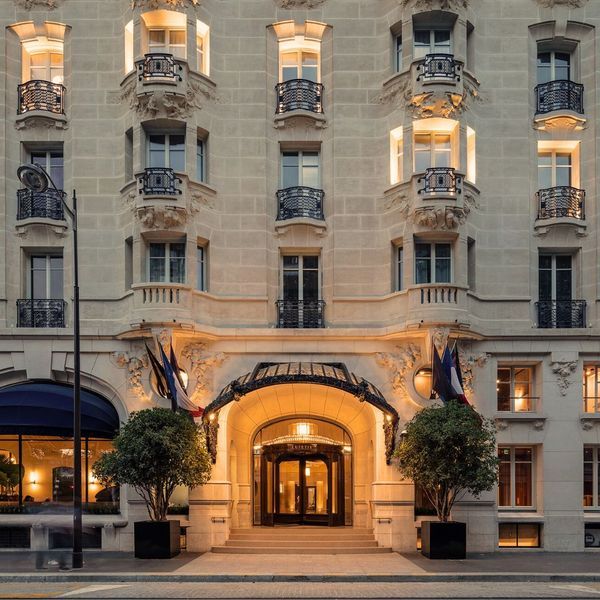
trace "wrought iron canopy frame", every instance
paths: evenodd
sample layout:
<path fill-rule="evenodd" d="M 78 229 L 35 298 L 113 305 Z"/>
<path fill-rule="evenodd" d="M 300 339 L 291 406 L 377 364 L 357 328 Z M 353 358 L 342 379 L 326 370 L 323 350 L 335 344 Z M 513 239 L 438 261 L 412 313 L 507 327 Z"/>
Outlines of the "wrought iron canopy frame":
<path fill-rule="evenodd" d="M 257 364 L 253 371 L 230 382 L 204 410 L 203 423 L 206 434 L 208 448 L 214 464 L 217 454 L 218 411 L 233 401 L 239 401 L 244 395 L 261 388 L 289 383 L 311 383 L 336 388 L 355 396 L 359 402 L 367 402 L 384 413 L 383 429 L 385 434 L 386 461 L 389 465 L 395 448 L 395 441 L 399 418 L 397 411 L 387 401 L 379 389 L 368 381 L 351 373 L 343 363 L 318 363 L 306 362 L 278 363 L 262 362 Z"/>

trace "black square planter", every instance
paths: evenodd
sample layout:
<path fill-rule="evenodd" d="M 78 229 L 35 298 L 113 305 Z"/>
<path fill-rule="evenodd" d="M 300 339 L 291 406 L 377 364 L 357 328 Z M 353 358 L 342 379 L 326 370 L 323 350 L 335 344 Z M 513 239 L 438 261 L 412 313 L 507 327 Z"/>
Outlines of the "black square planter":
<path fill-rule="evenodd" d="M 431 559 L 466 559 L 466 523 L 457 522 L 423 521 L 421 525 L 421 551 L 423 555 Z"/>
<path fill-rule="evenodd" d="M 180 553 L 180 520 L 170 520 L 168 521 L 143 521 L 134 523 L 134 553 L 136 558 L 153 559 L 157 559 L 172 558 Z"/>

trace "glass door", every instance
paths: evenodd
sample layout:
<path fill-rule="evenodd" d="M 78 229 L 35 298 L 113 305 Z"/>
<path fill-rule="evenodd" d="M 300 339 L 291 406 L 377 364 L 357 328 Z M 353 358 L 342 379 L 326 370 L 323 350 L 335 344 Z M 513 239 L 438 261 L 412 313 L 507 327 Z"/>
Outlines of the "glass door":
<path fill-rule="evenodd" d="M 301 485 L 300 460 L 284 460 L 278 463 L 277 500 L 277 515 L 293 517 L 300 517 L 301 513 Z M 292 518 L 287 522 L 293 522 L 296 520 Z"/>
<path fill-rule="evenodd" d="M 552 302 L 556 304 L 556 310 L 552 317 L 555 321 L 553 327 L 571 327 L 573 290 L 574 285 L 571 255 L 539 255 L 539 298 L 541 302 Z"/>

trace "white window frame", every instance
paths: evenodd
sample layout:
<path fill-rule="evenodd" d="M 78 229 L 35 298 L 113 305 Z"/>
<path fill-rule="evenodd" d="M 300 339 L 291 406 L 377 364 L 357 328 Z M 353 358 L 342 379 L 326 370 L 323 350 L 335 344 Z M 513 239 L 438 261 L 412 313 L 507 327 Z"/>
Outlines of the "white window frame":
<path fill-rule="evenodd" d="M 207 245 L 197 244 L 196 261 L 196 287 L 197 291 L 205 292 L 208 290 L 207 279 L 207 268 L 208 264 L 207 249 L 208 251 Z"/>
<path fill-rule="evenodd" d="M 560 50 L 542 50 L 538 49 L 536 60 L 537 61 L 540 54 L 550 54 L 550 72 L 551 76 L 549 81 L 557 81 L 556 74 L 556 54 L 563 54 L 569 56 L 569 73 L 570 77 L 569 81 L 574 81 L 573 72 L 574 67 L 573 60 L 573 52 L 566 51 Z M 536 77 L 539 82 L 539 66 L 536 64 Z"/>
<path fill-rule="evenodd" d="M 187 55 L 187 32 L 185 27 L 153 27 L 148 28 L 147 33 L 148 53 L 164 53 L 173 55 L 175 58 L 186 59 Z M 150 38 L 151 32 L 160 31 L 165 32 L 165 42 L 163 45 L 153 44 L 152 43 Z M 185 40 L 183 44 L 171 44 L 171 32 L 182 32 L 183 31 Z M 175 48 L 183 48 L 183 55 L 179 56 L 172 50 Z M 165 49 L 162 50 L 156 50 L 152 48 L 160 47 Z"/>
<path fill-rule="evenodd" d="M 398 34 L 394 36 L 394 49 L 395 67 L 395 71 L 399 73 L 402 71 L 403 63 L 403 41 L 402 34 Z"/>
<path fill-rule="evenodd" d="M 498 364 L 497 369 L 497 382 L 499 385 L 500 381 L 498 370 L 510 370 L 510 377 L 509 381 L 510 391 L 510 409 L 507 411 L 501 410 L 498 403 L 499 399 L 497 394 L 497 404 L 496 408 L 498 412 L 509 413 L 520 413 L 536 412 L 537 399 L 532 393 L 535 389 L 535 368 L 530 365 L 502 364 Z M 527 369 L 529 373 L 529 394 L 522 397 L 528 399 L 529 410 L 519 410 L 516 401 L 520 398 L 517 398 L 515 393 L 516 381 L 515 376 L 517 370 Z"/>
<path fill-rule="evenodd" d="M 569 187 L 577 187 L 573 185 L 574 179 L 574 172 L 575 152 L 568 150 L 544 149 L 538 149 L 538 186 L 540 178 L 539 175 L 541 169 L 551 170 L 551 184 L 550 188 L 558 187 L 557 184 L 557 169 L 564 169 L 569 171 Z M 557 166 L 557 155 L 559 154 L 569 155 L 570 163 L 568 167 L 564 166 Z M 551 166 L 541 165 L 540 162 L 541 154 L 551 154 Z"/>
<path fill-rule="evenodd" d="M 600 450 L 600 446 L 589 444 L 585 444 L 582 458 L 583 460 L 582 468 L 583 472 L 583 487 L 585 484 L 585 474 L 584 470 L 585 464 L 591 462 L 592 466 L 592 505 L 585 505 L 584 500 L 585 500 L 584 487 L 582 490 L 582 503 L 584 511 L 587 510 L 592 510 L 600 508 L 600 493 L 598 488 L 599 484 L 599 471 L 600 463 L 599 458 Z M 592 449 L 593 453 L 593 457 L 592 461 L 585 461 L 585 449 Z"/>
<path fill-rule="evenodd" d="M 521 445 L 499 445 L 498 450 L 510 448 L 510 505 L 500 505 L 500 487 L 498 484 L 498 491 L 497 500 L 498 510 L 502 511 L 507 510 L 531 510 L 535 508 L 536 504 L 536 455 L 535 446 L 525 444 Z M 531 450 L 531 493 L 532 505 L 516 505 L 516 464 L 521 462 L 525 463 L 525 461 L 515 461 L 515 449 L 524 449 Z"/>
<path fill-rule="evenodd" d="M 60 270 L 51 268 L 51 258 L 62 258 L 62 268 L 60 268 L 63 291 L 60 298 L 56 299 L 64 299 L 64 255 L 61 253 L 43 253 L 32 252 L 27 258 L 28 267 L 27 274 L 28 276 L 26 285 L 27 289 L 26 294 L 27 298 L 34 300 L 37 299 L 54 299 L 50 297 L 52 278 L 52 272 Z M 45 258 L 45 269 L 46 282 L 45 286 L 46 290 L 46 298 L 33 298 L 33 271 L 34 273 L 33 262 L 33 258 Z"/>
<path fill-rule="evenodd" d="M 416 31 L 428 31 L 430 40 L 429 43 L 429 48 L 426 54 L 447 54 L 451 55 L 453 52 L 453 32 L 451 27 L 436 27 L 432 28 L 422 27 L 418 27 L 413 30 Z M 435 31 L 444 31 L 449 33 L 449 41 L 448 52 L 442 52 L 435 49 Z M 422 47 L 416 45 L 416 41 L 413 34 L 413 55 L 416 60 L 423 60 L 426 56 L 418 57 L 417 54 L 417 49 Z"/>
<path fill-rule="evenodd" d="M 318 271 L 318 293 L 317 300 L 322 300 L 322 263 L 320 254 L 310 253 L 303 254 L 289 253 L 280 255 L 280 298 L 284 300 L 284 271 L 298 270 L 298 298 L 294 300 L 304 301 L 303 294 L 304 257 L 317 258 L 318 262 L 317 273 Z M 299 259 L 297 269 L 284 268 L 284 257 L 288 257 L 291 256 L 297 256 Z"/>
<path fill-rule="evenodd" d="M 45 149 L 35 150 L 30 150 L 28 154 L 31 163 L 35 162 L 34 161 L 34 155 L 45 154 L 44 164 L 40 165 L 52 178 L 55 183 L 60 183 L 56 181 L 56 177 L 53 173 L 51 160 L 52 158 L 52 154 L 60 154 L 62 161 L 62 182 L 64 188 L 64 153 L 62 148 L 55 148 L 57 149 L 43 150 Z"/>
<path fill-rule="evenodd" d="M 150 241 L 147 246 L 147 262 L 146 267 L 147 279 L 147 283 L 169 284 L 180 285 L 185 285 L 187 278 L 187 253 L 185 240 L 179 241 L 171 241 L 167 242 L 159 241 Z M 150 249 L 153 244 L 165 246 L 164 260 L 165 266 L 165 277 L 164 281 L 151 281 L 151 270 L 150 261 L 151 263 Z M 172 282 L 170 265 L 171 253 L 171 244 L 181 244 L 184 246 L 183 265 L 183 282 Z"/>
<path fill-rule="evenodd" d="M 186 136 L 185 132 L 173 132 L 167 133 L 150 131 L 146 133 L 146 165 L 149 167 L 151 160 L 151 145 L 150 136 L 164 136 L 164 167 L 154 167 L 157 168 L 172 168 L 170 164 L 170 150 L 171 146 L 170 142 L 171 136 L 183 136 L 184 140 L 183 161 L 184 168 L 183 171 L 185 173 L 186 155 Z M 175 170 L 178 172 L 183 172 L 181 171 Z"/>
<path fill-rule="evenodd" d="M 403 127 L 401 126 L 390 131 L 390 184 L 393 185 L 397 184 L 403 181 L 404 173 L 404 136 Z"/>
<path fill-rule="evenodd" d="M 202 182 L 206 182 L 206 142 L 202 139 L 198 138 L 196 144 L 196 176 L 198 181 Z"/>
<path fill-rule="evenodd" d="M 543 271 L 551 270 L 551 300 L 557 300 L 557 270 L 563 271 L 568 269 L 557 269 L 556 262 L 557 257 L 569 256 L 571 259 L 571 298 L 576 298 L 575 264 L 574 266 L 575 258 L 572 254 L 564 253 L 549 253 L 543 252 L 538 255 L 538 283 L 539 279 L 540 271 L 545 270 Z M 551 256 L 551 269 L 542 269 L 539 265 L 539 256 Z M 541 290 L 538 289 L 538 297 Z"/>
<path fill-rule="evenodd" d="M 414 285 L 429 285 L 433 284 L 448 285 L 452 285 L 454 278 L 454 251 L 453 244 L 448 241 L 439 241 L 433 242 L 421 240 L 415 240 L 414 247 L 415 247 L 414 258 Z M 448 281 L 440 282 L 436 281 L 436 274 L 437 246 L 439 245 L 446 245 L 450 247 L 450 255 L 449 259 L 450 263 L 450 280 Z M 417 245 L 430 245 L 430 255 L 429 259 L 431 267 L 430 269 L 431 277 L 431 281 L 425 282 L 417 283 L 417 260 L 426 260 L 417 256 Z M 440 260 L 445 260 L 447 257 L 440 257 Z"/>
<path fill-rule="evenodd" d="M 286 48 L 288 49 L 281 48 L 279 55 L 279 82 L 284 82 L 283 75 L 283 70 L 284 66 L 283 61 L 283 56 L 294 54 L 296 55 L 295 61 L 297 77 L 294 79 L 305 79 L 303 71 L 303 55 L 306 54 L 316 55 L 317 69 L 316 83 L 321 83 L 321 61 L 320 50 L 309 48 Z"/>
<path fill-rule="evenodd" d="M 321 180 L 322 176 L 321 171 L 321 154 L 319 150 L 309 150 L 305 151 L 301 150 L 293 150 L 282 150 L 280 154 L 280 179 L 281 189 L 283 189 L 284 175 L 284 166 L 283 162 L 284 154 L 289 153 L 289 154 L 296 153 L 298 156 L 298 182 L 297 186 L 301 187 L 305 185 L 303 181 L 304 177 L 304 173 L 303 168 L 304 168 L 303 161 L 304 155 L 309 153 L 312 155 L 316 154 L 317 166 L 317 173 L 318 177 L 317 186 L 313 189 L 321 189 Z"/>
<path fill-rule="evenodd" d="M 584 403 L 583 412 L 589 414 L 595 414 L 600 413 L 600 365 L 596 364 L 591 364 L 585 363 L 583 369 L 583 397 Z M 588 379 L 586 376 L 586 372 L 591 369 L 594 380 L 592 394 L 589 393 L 588 384 Z M 593 402 L 594 411 L 588 410 L 588 400 Z"/>
<path fill-rule="evenodd" d="M 419 153 L 416 146 L 416 136 L 428 136 L 429 140 L 428 147 L 429 147 L 430 161 L 429 168 L 434 168 L 438 167 L 436 158 L 439 153 L 449 154 L 448 167 L 441 167 L 444 168 L 453 168 L 454 160 L 454 148 L 455 140 L 453 131 L 415 131 L 413 134 L 413 171 L 416 173 L 425 171 L 417 171 L 417 156 Z M 438 143 L 436 143 L 436 139 L 442 136 L 449 138 L 449 149 L 438 149 Z"/>
<path fill-rule="evenodd" d="M 53 49 L 47 49 L 28 53 L 29 71 L 29 80 L 35 80 L 48 81 L 53 83 L 64 84 L 64 53 Z M 32 65 L 32 60 L 34 56 L 40 56 L 44 54 L 45 60 L 43 65 Z M 37 78 L 32 77 L 32 69 L 45 69 L 45 77 L 40 78 L 36 77 Z M 51 56 L 53 55 L 57 55 L 61 57 L 61 66 L 59 67 L 53 66 Z M 58 81 L 53 81 L 52 74 L 52 70 L 60 70 L 61 74 Z"/>

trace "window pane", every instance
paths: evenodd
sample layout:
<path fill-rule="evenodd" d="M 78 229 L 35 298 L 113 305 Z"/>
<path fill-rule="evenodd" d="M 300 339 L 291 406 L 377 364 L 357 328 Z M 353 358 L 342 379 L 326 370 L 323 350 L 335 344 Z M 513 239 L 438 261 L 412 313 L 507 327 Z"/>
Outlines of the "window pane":
<path fill-rule="evenodd" d="M 150 256 L 149 267 L 149 279 L 153 282 L 164 282 L 166 275 L 165 252 L 165 244 L 151 243 L 149 251 Z"/>
<path fill-rule="evenodd" d="M 414 58 L 417 59 L 425 57 L 426 55 L 430 53 L 430 44 L 431 46 L 430 37 L 431 35 L 430 30 L 415 30 L 413 34 L 414 38 Z"/>
<path fill-rule="evenodd" d="M 148 35 L 149 45 L 152 46 L 151 51 L 157 51 L 164 50 L 166 39 L 166 34 L 165 30 L 149 30 Z"/>
<path fill-rule="evenodd" d="M 449 244 L 435 244 L 435 250 L 436 254 L 435 267 L 436 271 L 435 276 L 435 281 L 439 283 L 447 283 L 451 281 L 451 248 Z"/>
<path fill-rule="evenodd" d="M 515 462 L 515 506 L 532 506 L 532 467 L 531 463 L 527 463 Z"/>
<path fill-rule="evenodd" d="M 303 259 L 303 265 L 304 269 L 318 269 L 318 256 L 304 256 Z"/>
<path fill-rule="evenodd" d="M 198 181 L 204 181 L 204 144 L 202 140 L 197 140 L 197 152 L 196 156 L 197 160 L 196 168 L 197 170 L 197 174 Z"/>
<path fill-rule="evenodd" d="M 583 382 L 584 398 L 584 408 L 585 412 L 596 412 L 596 396 L 597 392 L 596 381 L 596 374 L 597 370 L 595 366 L 586 365 L 584 368 Z"/>
<path fill-rule="evenodd" d="M 560 53 L 556 52 L 555 55 L 555 80 L 570 80 L 570 55 L 566 53 Z"/>
<path fill-rule="evenodd" d="M 170 30 L 169 35 L 171 45 L 178 45 L 182 46 L 186 44 L 186 36 L 184 30 Z"/>
<path fill-rule="evenodd" d="M 499 526 L 499 547 L 517 547 L 517 523 L 500 523 Z"/>
<path fill-rule="evenodd" d="M 170 263 L 169 267 L 170 271 L 170 281 L 173 283 L 184 283 L 185 279 L 185 244 L 181 243 L 172 243 L 170 246 Z"/>
<path fill-rule="evenodd" d="M 297 152 L 293 153 L 283 153 L 282 158 L 282 185 L 283 189 L 298 186 L 300 182 L 299 179 L 299 156 Z"/>
<path fill-rule="evenodd" d="M 202 291 L 206 291 L 205 276 L 205 248 L 198 246 L 197 249 L 197 262 L 196 285 L 198 290 Z"/>
<path fill-rule="evenodd" d="M 303 62 L 302 67 L 302 78 L 314 82 L 318 82 L 318 58 L 317 54 L 311 53 L 304 53 L 302 58 Z"/>
<path fill-rule="evenodd" d="M 551 56 L 549 52 L 545 52 L 543 53 L 538 53 L 537 69 L 537 73 L 538 83 L 545 83 L 551 80 L 552 77 L 551 72 Z"/>
<path fill-rule="evenodd" d="M 510 474 L 511 470 L 510 457 L 510 449 L 506 448 L 500 448 L 498 452 L 500 461 L 499 470 L 498 495 L 498 506 L 511 506 L 511 487 Z"/>
<path fill-rule="evenodd" d="M 56 268 L 52 268 L 50 272 L 50 298 L 55 299 L 63 299 L 63 272 L 62 267 Z"/>
<path fill-rule="evenodd" d="M 19 497 L 19 487 L 23 482 L 23 474 L 19 467 L 18 440 L 16 436 L 0 436 L 0 474 L 0 506 L 8 504 L 17 504 Z"/>
<path fill-rule="evenodd" d="M 173 134 L 169 136 L 169 167 L 175 170 L 181 172 L 185 171 L 185 135 Z"/>
<path fill-rule="evenodd" d="M 431 157 L 431 136 L 428 134 L 416 134 L 414 137 L 415 149 L 414 147 L 415 165 L 415 172 L 423 172 L 432 166 Z"/>
<path fill-rule="evenodd" d="M 436 46 L 449 46 L 450 42 L 450 30 L 436 30 L 434 33 L 434 39 Z"/>
<path fill-rule="evenodd" d="M 593 462 L 584 462 L 583 469 L 583 506 L 587 507 L 594 505 L 593 487 Z"/>
<path fill-rule="evenodd" d="M 303 275 L 303 298 L 305 301 L 310 300 L 318 300 L 319 295 L 318 292 L 318 279 L 319 275 L 317 270 L 304 270 Z"/>
<path fill-rule="evenodd" d="M 283 300 L 293 300 L 295 301 L 299 299 L 299 272 L 294 270 L 284 270 L 283 277 Z"/>
<path fill-rule="evenodd" d="M 282 69 L 282 81 L 287 81 L 298 78 L 298 54 L 295 52 L 291 53 L 285 53 L 281 55 Z"/>
<path fill-rule="evenodd" d="M 511 411 L 510 390 L 510 380 L 511 368 L 499 368 L 497 372 L 497 406 L 498 411 Z"/>
<path fill-rule="evenodd" d="M 539 547 L 540 544 L 539 539 L 539 525 L 535 523 L 517 523 L 518 535 L 518 547 Z"/>
<path fill-rule="evenodd" d="M 284 268 L 292 268 L 297 269 L 299 264 L 299 257 L 297 256 L 284 256 L 283 259 L 283 264 Z"/>
<path fill-rule="evenodd" d="M 165 167 L 166 165 L 165 158 L 166 160 L 165 149 L 165 135 L 149 135 L 149 167 Z"/>
<path fill-rule="evenodd" d="M 47 298 L 47 274 L 45 268 L 43 269 L 35 269 L 32 271 L 31 292 L 31 297 L 34 299 L 43 299 Z"/>

